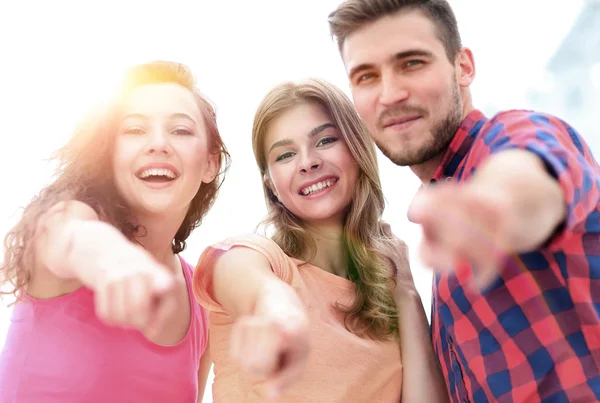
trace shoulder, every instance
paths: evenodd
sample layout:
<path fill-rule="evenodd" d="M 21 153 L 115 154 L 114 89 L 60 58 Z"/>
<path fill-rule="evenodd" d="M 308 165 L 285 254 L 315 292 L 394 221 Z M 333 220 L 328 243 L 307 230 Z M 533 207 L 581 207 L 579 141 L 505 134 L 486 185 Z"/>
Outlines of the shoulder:
<path fill-rule="evenodd" d="M 246 233 L 230 237 L 225 239 L 208 247 L 202 254 L 196 266 L 196 273 L 209 271 L 213 269 L 216 265 L 220 266 L 237 265 L 246 265 L 250 262 L 258 263 L 267 262 L 275 273 L 280 277 L 286 281 L 290 280 L 294 264 L 291 258 L 282 249 L 276 242 L 269 238 L 255 233 Z"/>
<path fill-rule="evenodd" d="M 251 245 L 268 245 L 277 249 L 281 249 L 273 240 L 265 236 L 255 233 L 244 233 L 229 237 L 217 243 L 210 246 L 214 248 L 225 249 L 229 249 L 235 246 L 241 246 L 246 244 Z"/>
<path fill-rule="evenodd" d="M 181 254 L 178 254 L 176 255 L 180 262 L 182 267 L 182 269 L 185 275 L 193 273 L 194 267 L 189 263 L 185 260 Z"/>
<path fill-rule="evenodd" d="M 482 129 L 483 133 L 497 132 L 501 132 L 506 135 L 510 135 L 516 132 L 529 129 L 546 130 L 556 130 L 576 133 L 573 127 L 557 116 L 547 113 L 533 110 L 521 109 L 512 109 L 498 112 L 488 120 Z"/>
<path fill-rule="evenodd" d="M 547 113 L 532 110 L 514 109 L 499 112 L 487 121 L 482 127 L 477 140 L 475 149 L 484 148 L 491 148 L 491 152 L 496 149 L 532 147 L 561 147 L 574 148 L 583 153 L 587 146 L 584 140 L 572 126 L 557 116 Z"/>

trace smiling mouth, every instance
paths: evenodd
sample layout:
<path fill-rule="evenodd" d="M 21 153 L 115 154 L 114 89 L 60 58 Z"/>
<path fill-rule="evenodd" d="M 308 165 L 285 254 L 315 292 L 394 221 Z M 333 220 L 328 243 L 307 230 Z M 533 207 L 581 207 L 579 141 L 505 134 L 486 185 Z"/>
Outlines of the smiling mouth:
<path fill-rule="evenodd" d="M 338 180 L 337 178 L 331 178 L 333 179 L 328 179 L 317 183 L 307 187 L 301 189 L 299 193 L 300 195 L 307 196 L 324 191 L 326 189 L 334 185 Z"/>
<path fill-rule="evenodd" d="M 393 120 L 389 123 L 384 125 L 384 128 L 407 125 L 421 118 L 421 116 L 414 116 L 405 119 L 401 119 Z"/>
<path fill-rule="evenodd" d="M 173 181 L 178 178 L 178 175 L 170 169 L 162 168 L 150 168 L 152 169 L 147 169 L 136 175 L 141 180 L 145 182 L 154 183 L 164 183 Z"/>

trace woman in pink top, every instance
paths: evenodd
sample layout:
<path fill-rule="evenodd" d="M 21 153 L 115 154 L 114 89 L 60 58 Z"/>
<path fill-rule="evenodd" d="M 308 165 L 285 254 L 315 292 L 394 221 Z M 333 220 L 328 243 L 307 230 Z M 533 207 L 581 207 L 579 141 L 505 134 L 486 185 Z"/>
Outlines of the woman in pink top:
<path fill-rule="evenodd" d="M 206 249 L 199 261 L 194 276 L 194 291 L 197 298 L 209 311 L 211 350 L 215 374 L 213 396 L 215 403 L 264 402 L 266 396 L 280 396 L 278 401 L 287 403 L 439 402 L 447 400 L 445 388 L 430 345 L 427 320 L 411 276 L 406 247 L 381 220 L 384 204 L 374 147 L 350 101 L 339 89 L 318 79 L 298 84 L 287 83 L 276 87 L 263 100 L 255 116 L 253 131 L 253 148 L 263 182 L 273 236 L 268 238 L 253 234 L 232 238 Z"/>
<path fill-rule="evenodd" d="M 4 262 L 0 269 L 17 299 L 4 349 L 0 357 L 0 403 L 56 403 L 195 402 L 201 400 L 210 364 L 208 354 L 203 355 L 208 341 L 206 313 L 191 297 L 192 268 L 179 256 L 191 231 L 197 226 L 214 201 L 222 180 L 222 172 L 228 161 L 228 155 L 218 132 L 214 110 L 196 89 L 193 77 L 185 66 L 169 62 L 154 62 L 133 67 L 126 76 L 121 92 L 107 108 L 85 121 L 70 141 L 57 155 L 59 165 L 55 179 L 25 209 L 19 222 L 6 237 Z"/>

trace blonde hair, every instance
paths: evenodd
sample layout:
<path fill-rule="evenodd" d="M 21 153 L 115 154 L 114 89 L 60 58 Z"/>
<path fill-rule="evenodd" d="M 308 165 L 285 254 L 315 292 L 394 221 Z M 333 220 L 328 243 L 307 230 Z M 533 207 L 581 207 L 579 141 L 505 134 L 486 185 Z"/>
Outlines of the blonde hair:
<path fill-rule="evenodd" d="M 380 182 L 374 145 L 348 97 L 338 88 L 323 80 L 311 79 L 300 83 L 284 83 L 272 89 L 261 102 L 255 115 L 252 136 L 254 154 L 262 177 L 267 173 L 267 163 L 264 148 L 264 139 L 271 123 L 285 112 L 300 104 L 316 104 L 324 108 L 339 130 L 359 168 L 359 173 L 351 204 L 345 219 L 343 240 L 349 260 L 348 277 L 356 284 L 357 294 L 354 303 L 349 307 L 337 306 L 346 314 L 346 326 L 356 334 L 377 339 L 384 339 L 397 332 L 397 312 L 393 296 L 395 274 L 391 262 L 393 244 L 382 228 L 381 218 L 385 203 Z M 315 243 L 303 226 L 302 221 L 283 206 L 263 180 L 263 186 L 268 212 L 264 224 L 274 228 L 273 240 L 290 256 L 310 260 L 316 251 Z"/>
<path fill-rule="evenodd" d="M 112 166 L 112 158 L 116 134 L 116 118 L 119 113 L 119 96 L 107 108 L 99 113 L 95 111 L 82 121 L 67 144 L 55 153 L 53 158 L 58 164 L 54 181 L 42 190 L 25 208 L 19 221 L 4 238 L 4 259 L 0 267 L 0 285 L 8 284 L 13 287 L 5 291 L 0 290 L 0 295 L 14 295 L 18 300 L 30 280 L 29 266 L 33 263 L 32 241 L 36 234 L 37 223 L 42 214 L 59 202 L 72 199 L 81 201 L 91 206 L 103 220 L 115 226 L 131 240 L 143 234 L 144 228 L 135 224 L 124 201 L 115 187 Z M 214 202 L 229 164 L 229 155 L 218 131 L 215 110 L 208 100 L 200 93 L 190 70 L 182 64 L 165 61 L 157 61 L 135 66 L 126 73 L 120 91 L 122 97 L 140 86 L 148 84 L 171 83 L 181 85 L 192 93 L 205 121 L 210 153 L 215 154 L 220 171 L 213 181 L 201 186 L 191 202 L 187 213 L 173 240 L 172 249 L 175 254 L 181 252 L 186 246 L 185 242 L 192 230 L 198 226 Z"/>

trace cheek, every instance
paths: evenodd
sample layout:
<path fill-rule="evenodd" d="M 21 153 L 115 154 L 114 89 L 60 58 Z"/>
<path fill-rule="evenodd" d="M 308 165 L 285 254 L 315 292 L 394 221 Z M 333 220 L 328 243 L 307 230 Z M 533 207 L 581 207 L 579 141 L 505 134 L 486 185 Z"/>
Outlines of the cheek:
<path fill-rule="evenodd" d="M 353 193 L 355 187 L 358 179 L 359 171 L 359 167 L 357 163 L 353 160 L 351 160 L 347 168 L 348 175 L 350 179 L 349 181 L 351 186 L 350 187 L 350 192 Z"/>
<path fill-rule="evenodd" d="M 116 140 L 115 142 L 112 154 L 113 167 L 116 169 L 117 168 L 125 165 L 126 155 L 124 146 L 123 141 Z"/>
<path fill-rule="evenodd" d="M 287 198 L 290 192 L 289 190 L 291 185 L 293 174 L 287 166 L 279 166 L 274 168 L 270 168 L 269 171 L 271 176 L 271 180 L 275 191 L 278 193 L 280 198 Z"/>
<path fill-rule="evenodd" d="M 116 153 L 115 153 L 113 161 L 112 172 L 113 179 L 113 183 L 116 189 L 120 196 L 127 199 L 128 189 L 130 189 L 132 185 L 129 172 L 131 171 L 128 167 L 123 158 Z"/>
<path fill-rule="evenodd" d="M 345 144 L 342 148 L 341 146 L 339 152 L 337 156 L 337 164 L 346 175 L 352 188 L 353 188 L 356 182 L 358 175 L 359 167 L 355 160 L 352 156 L 348 148 Z"/>
<path fill-rule="evenodd" d="M 446 77 L 447 74 L 442 75 L 439 71 L 438 73 L 429 75 L 426 80 L 423 81 L 419 91 L 421 97 L 428 100 L 433 113 L 442 113 L 447 108 L 453 94 L 452 81 L 449 81 Z"/>
<path fill-rule="evenodd" d="M 126 171 L 131 171 L 134 167 L 137 158 L 144 146 L 143 139 L 140 137 L 118 136 L 115 140 L 113 151 L 113 166 L 118 174 L 120 170 Z"/>
<path fill-rule="evenodd" d="M 116 142 L 114 148 L 112 155 L 112 163 L 113 175 L 118 187 L 121 187 L 120 184 L 123 180 L 124 176 L 132 170 L 132 161 L 131 152 L 129 152 L 127 146 L 122 142 Z"/>
<path fill-rule="evenodd" d="M 352 89 L 352 95 L 356 110 L 362 119 L 369 125 L 374 121 L 375 109 L 374 94 L 373 96 L 372 92 L 365 89 Z"/>
<path fill-rule="evenodd" d="M 176 153 L 181 159 L 181 161 L 185 168 L 201 176 L 202 176 L 203 172 L 207 165 L 208 157 L 208 149 L 206 143 L 197 138 L 192 141 L 185 141 L 179 142 L 173 147 L 176 149 Z"/>

